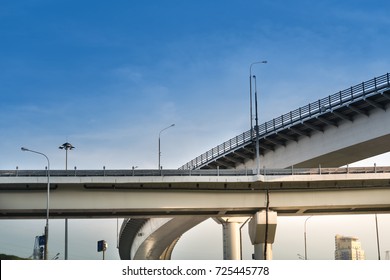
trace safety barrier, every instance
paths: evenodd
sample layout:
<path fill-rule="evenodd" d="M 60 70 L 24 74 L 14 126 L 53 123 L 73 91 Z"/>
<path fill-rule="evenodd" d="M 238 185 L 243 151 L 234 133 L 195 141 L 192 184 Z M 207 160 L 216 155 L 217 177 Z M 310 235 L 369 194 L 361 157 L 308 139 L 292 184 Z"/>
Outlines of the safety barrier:
<path fill-rule="evenodd" d="M 218 169 L 196 170 L 160 169 L 162 170 L 109 170 L 103 169 L 101 170 L 73 170 L 50 170 L 50 177 L 72 177 L 76 176 L 83 177 L 99 177 L 142 176 L 196 176 L 251 176 L 256 175 L 256 170 L 248 169 Z M 375 165 L 372 167 L 354 167 L 332 168 L 306 168 L 270 169 L 261 169 L 259 174 L 267 176 L 305 175 L 340 174 L 378 173 L 390 173 L 390 166 L 382 166 L 378 167 Z M 47 177 L 47 170 L 0 170 L 0 177 Z"/>

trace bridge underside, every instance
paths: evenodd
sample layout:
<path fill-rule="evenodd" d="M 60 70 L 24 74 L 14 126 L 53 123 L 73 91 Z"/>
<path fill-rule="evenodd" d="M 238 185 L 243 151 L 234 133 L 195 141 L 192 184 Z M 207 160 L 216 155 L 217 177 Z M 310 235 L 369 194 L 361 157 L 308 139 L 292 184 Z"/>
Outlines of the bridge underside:
<path fill-rule="evenodd" d="M 281 167 L 288 167 L 292 166 L 297 167 L 336 167 L 345 165 L 380 154 L 390 151 L 390 145 L 388 145 L 390 138 L 390 122 L 385 120 L 390 119 L 389 112 L 381 110 L 373 110 L 369 117 L 361 116 L 356 116 L 353 122 L 343 121 L 336 127 L 329 127 L 322 132 L 316 132 L 310 137 L 302 138 L 297 142 L 293 142 L 286 146 L 277 147 L 274 151 L 268 151 L 260 160 L 262 165 L 270 168 Z"/>
<path fill-rule="evenodd" d="M 390 143 L 390 134 L 385 136 L 384 136 L 373 139 L 335 151 L 304 161 L 293 166 L 298 168 L 309 167 L 321 166 L 325 167 L 338 166 L 342 166 L 368 158 L 385 153 L 390 151 L 390 145 L 387 144 Z"/>
<path fill-rule="evenodd" d="M 142 240 L 138 241 L 139 245 L 133 247 L 136 247 L 136 250 L 133 254 L 133 259 L 137 260 L 141 260 L 166 259 L 170 259 L 173 249 L 181 235 L 190 229 L 207 219 L 209 217 L 195 216 L 183 216 L 179 217 L 175 217 L 171 219 L 162 225 L 156 228 L 146 227 L 150 231 L 145 233 L 146 238 L 142 238 Z M 132 244 L 137 243 L 137 239 L 135 239 Z"/>

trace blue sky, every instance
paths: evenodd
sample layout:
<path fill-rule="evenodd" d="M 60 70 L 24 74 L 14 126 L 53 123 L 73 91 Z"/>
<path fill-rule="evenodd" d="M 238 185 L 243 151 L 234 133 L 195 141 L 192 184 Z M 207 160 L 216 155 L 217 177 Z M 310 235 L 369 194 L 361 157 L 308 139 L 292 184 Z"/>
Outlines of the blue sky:
<path fill-rule="evenodd" d="M 162 165 L 166 168 L 176 168 L 209 149 L 249 129 L 249 65 L 255 61 L 268 60 L 268 64 L 255 66 L 252 73 L 258 76 L 260 121 L 264 122 L 296 108 L 358 83 L 389 72 L 390 60 L 388 55 L 390 18 L 388 1 L 234 1 L 230 0 L 202 1 L 146 1 L 12 1 L 2 0 L 0 4 L 0 132 L 0 169 L 42 169 L 46 164 L 44 160 L 20 151 L 21 146 L 41 151 L 50 157 L 52 168 L 64 169 L 64 152 L 57 147 L 67 141 L 77 148 L 69 153 L 69 168 L 88 169 L 105 168 L 157 168 L 158 132 L 173 123 L 177 124 L 162 134 Z M 390 156 L 382 156 L 378 162 L 386 163 Z"/>

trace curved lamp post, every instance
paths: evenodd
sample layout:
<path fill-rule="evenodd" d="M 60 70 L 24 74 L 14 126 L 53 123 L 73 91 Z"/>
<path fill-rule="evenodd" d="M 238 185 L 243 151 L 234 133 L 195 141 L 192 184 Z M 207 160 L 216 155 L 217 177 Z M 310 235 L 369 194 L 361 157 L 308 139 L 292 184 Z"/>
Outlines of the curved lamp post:
<path fill-rule="evenodd" d="M 47 260 L 48 260 L 48 248 L 49 228 L 49 208 L 50 188 L 50 162 L 48 157 L 43 153 L 36 151 L 28 149 L 29 148 L 22 147 L 21 150 L 24 151 L 35 153 L 44 156 L 46 159 L 48 164 L 47 169 L 47 196 L 46 213 L 46 217 L 45 236 L 45 242 L 44 259 Z"/>
<path fill-rule="evenodd" d="M 159 132 L 158 145 L 158 168 L 160 171 L 161 167 L 161 142 L 160 137 L 161 139 L 161 133 L 166 130 L 174 126 L 175 126 L 175 124 L 171 124 L 171 125 L 163 129 Z"/>

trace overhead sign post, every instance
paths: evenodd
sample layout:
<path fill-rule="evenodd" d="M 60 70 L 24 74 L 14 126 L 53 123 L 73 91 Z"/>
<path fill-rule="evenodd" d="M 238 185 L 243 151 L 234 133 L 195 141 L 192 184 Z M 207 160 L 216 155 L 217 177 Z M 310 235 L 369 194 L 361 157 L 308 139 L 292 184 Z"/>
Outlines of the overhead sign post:
<path fill-rule="evenodd" d="M 106 241 L 105 240 L 101 240 L 97 242 L 97 251 L 99 252 L 103 252 L 103 260 L 105 260 L 105 252 L 107 249 L 108 245 Z"/>

